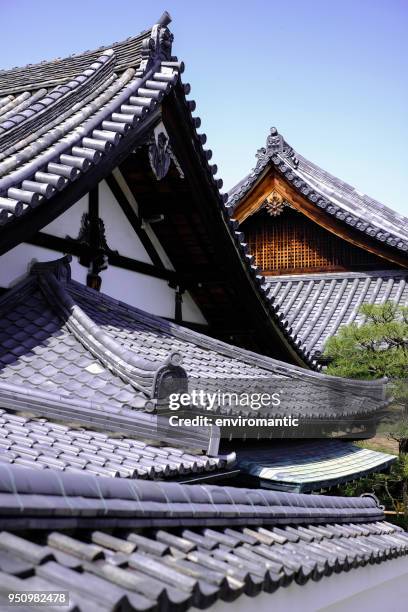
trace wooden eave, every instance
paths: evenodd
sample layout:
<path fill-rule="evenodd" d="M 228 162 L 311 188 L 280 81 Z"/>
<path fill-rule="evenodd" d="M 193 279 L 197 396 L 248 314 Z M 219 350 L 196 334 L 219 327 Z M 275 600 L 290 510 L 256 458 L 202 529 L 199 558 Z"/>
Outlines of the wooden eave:
<path fill-rule="evenodd" d="M 172 263 L 189 292 L 200 308 L 209 324 L 209 334 L 228 342 L 305 367 L 305 361 L 281 330 L 281 323 L 274 319 L 269 302 L 251 277 L 243 255 L 239 251 L 231 233 L 225 208 L 221 203 L 218 189 L 199 150 L 198 139 L 191 126 L 191 116 L 187 107 L 181 85 L 177 85 L 174 90 L 162 103 L 162 120 L 168 133 L 173 151 L 184 173 L 184 180 L 179 177 L 174 166 L 165 178 L 158 182 L 148 169 L 147 152 L 142 149 L 122 163 L 121 170 L 138 203 L 142 216 L 146 218 L 164 216 L 164 221 L 153 225 L 154 230 Z"/>

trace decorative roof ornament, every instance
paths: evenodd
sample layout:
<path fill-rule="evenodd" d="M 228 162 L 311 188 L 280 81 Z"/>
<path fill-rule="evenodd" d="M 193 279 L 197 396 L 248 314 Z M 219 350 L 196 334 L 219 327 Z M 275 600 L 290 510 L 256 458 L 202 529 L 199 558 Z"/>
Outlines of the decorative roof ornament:
<path fill-rule="evenodd" d="M 289 202 L 282 197 L 278 192 L 272 191 L 267 197 L 264 202 L 263 206 L 266 210 L 269 215 L 273 217 L 276 217 L 283 213 L 284 208 L 290 206 Z"/>
<path fill-rule="evenodd" d="M 171 161 L 171 156 L 168 136 L 164 131 L 160 131 L 157 135 L 153 134 L 149 144 L 148 154 L 149 156 L 150 165 L 157 180 L 163 179 L 166 175 L 169 169 Z"/>
<path fill-rule="evenodd" d="M 53 274 L 59 282 L 68 283 L 71 279 L 71 269 L 70 264 L 72 260 L 72 255 L 66 255 L 58 259 L 49 261 L 41 262 L 34 260 L 32 261 L 30 267 L 30 274 L 34 275 Z"/>
<path fill-rule="evenodd" d="M 172 44 L 174 37 L 173 35 L 167 27 L 171 20 L 169 13 L 165 11 L 159 20 L 158 23 L 153 26 L 149 37 L 143 40 L 141 53 L 142 59 L 139 70 L 145 71 L 147 69 L 157 60 L 166 61 L 172 60 Z"/>
<path fill-rule="evenodd" d="M 88 212 L 82 214 L 80 229 L 77 240 L 84 249 L 79 258 L 79 263 L 88 268 L 87 285 L 95 289 L 99 290 L 101 286 L 102 280 L 99 274 L 108 268 L 108 260 L 109 254 L 118 254 L 118 252 L 111 250 L 107 243 L 105 225 L 101 218 L 92 219 Z"/>
<path fill-rule="evenodd" d="M 282 135 L 280 135 L 276 127 L 272 127 L 266 141 L 266 146 L 259 149 L 256 154 L 258 161 L 255 170 L 259 169 L 264 163 L 270 159 L 273 155 L 278 154 L 285 157 L 296 167 L 298 164 L 298 160 L 292 147 L 291 148 L 284 139 Z"/>

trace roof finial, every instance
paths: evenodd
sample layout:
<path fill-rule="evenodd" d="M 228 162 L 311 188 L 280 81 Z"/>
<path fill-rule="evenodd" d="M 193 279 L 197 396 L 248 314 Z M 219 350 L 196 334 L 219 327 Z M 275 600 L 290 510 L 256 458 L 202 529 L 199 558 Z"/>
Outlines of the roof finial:
<path fill-rule="evenodd" d="M 173 35 L 166 26 L 171 22 L 171 17 L 167 11 L 165 11 L 157 23 L 153 26 L 149 36 L 142 41 L 142 60 L 139 67 L 139 70 L 144 71 L 151 67 L 156 60 L 172 61 L 171 51 L 172 49 Z"/>
<path fill-rule="evenodd" d="M 169 25 L 169 24 L 172 20 L 171 15 L 166 11 L 164 11 L 157 23 L 161 26 L 165 27 Z"/>
<path fill-rule="evenodd" d="M 288 161 L 290 160 L 295 166 L 299 163 L 293 150 L 279 133 L 276 127 L 271 127 L 266 142 L 266 146 L 258 150 L 256 156 L 258 160 L 257 163 L 257 169 L 260 165 L 264 165 L 272 156 L 277 154 L 285 156 Z"/>
<path fill-rule="evenodd" d="M 56 278 L 62 282 L 68 282 L 71 278 L 71 271 L 70 264 L 72 260 L 72 255 L 66 255 L 56 260 L 41 262 L 34 260 L 31 263 L 30 270 L 30 274 L 37 275 L 49 274 L 53 274 Z"/>

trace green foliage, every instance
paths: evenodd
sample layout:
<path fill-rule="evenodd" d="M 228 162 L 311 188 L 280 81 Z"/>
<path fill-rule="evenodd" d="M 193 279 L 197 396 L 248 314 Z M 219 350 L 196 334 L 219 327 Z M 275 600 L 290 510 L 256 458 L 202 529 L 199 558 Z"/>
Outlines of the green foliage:
<path fill-rule="evenodd" d="M 408 307 L 400 306 L 391 301 L 376 305 L 366 304 L 359 309 L 364 316 L 364 323 L 359 326 L 354 323 L 340 328 L 338 334 L 327 341 L 324 356 L 330 360 L 327 370 L 329 374 L 345 377 L 360 379 L 369 379 L 387 377 L 393 381 L 393 396 L 402 403 L 408 405 L 408 387 L 404 379 L 408 378 Z"/>
<path fill-rule="evenodd" d="M 408 307 L 399 306 L 390 300 L 383 304 L 375 305 L 364 304 L 359 311 L 365 316 L 362 325 L 352 324 L 341 328 L 336 336 L 329 339 L 325 348 L 324 355 L 329 361 L 327 372 L 333 375 L 358 379 L 373 379 L 387 377 L 390 381 L 390 390 L 395 401 L 404 407 L 403 417 L 390 432 L 390 437 L 399 442 L 399 458 L 393 465 L 389 474 L 373 474 L 355 482 L 344 485 L 341 492 L 347 495 L 357 495 L 370 491 L 377 495 L 385 506 L 396 513 L 394 516 L 408 528 L 408 346 Z"/>
<path fill-rule="evenodd" d="M 408 530 L 408 520 L 406 498 L 406 484 L 408 480 L 408 455 L 400 454 L 398 458 L 391 468 L 389 473 L 385 474 L 381 473 L 374 473 L 353 482 L 346 483 L 336 488 L 332 493 L 335 495 L 359 496 L 363 493 L 373 493 L 379 498 L 380 503 L 384 505 L 386 510 L 394 511 L 396 514 L 387 516 L 387 520 L 393 520 Z"/>

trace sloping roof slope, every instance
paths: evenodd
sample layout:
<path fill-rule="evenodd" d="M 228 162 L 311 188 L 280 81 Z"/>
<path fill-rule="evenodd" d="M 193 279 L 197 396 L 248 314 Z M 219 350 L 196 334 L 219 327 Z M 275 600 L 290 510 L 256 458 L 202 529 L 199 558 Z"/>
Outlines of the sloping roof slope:
<path fill-rule="evenodd" d="M 0 73 L 0 224 L 9 223 L 65 190 L 84 173 L 90 171 L 108 154 L 115 157 L 124 140 L 131 141 L 135 139 L 142 125 L 179 78 L 182 65 L 176 61 L 172 61 L 171 50 L 172 37 L 167 28 L 170 18 L 167 14 L 149 31 L 136 38 L 93 52 L 89 52 L 68 58 Z M 1 96 L 9 91 L 11 87 L 28 89 L 22 94 Z"/>
<path fill-rule="evenodd" d="M 263 591 L 271 593 L 294 582 L 301 585 L 341 572 L 405 556 L 408 552 L 408 536 L 400 528 L 385 522 L 383 512 L 372 497 L 348 498 L 303 495 L 223 487 L 109 480 L 94 476 L 59 475 L 55 472 L 40 473 L 16 467 L 7 470 L 0 464 L 0 495 L 2 510 L 0 522 L 0 591 L 23 590 L 70 591 L 70 610 L 144 610 L 186 610 L 192 607 L 206 608 L 218 600 L 233 601 L 243 594 L 253 597 Z M 89 535 L 73 529 L 81 526 L 90 528 Z M 69 524 L 70 535 L 60 532 Z M 106 530 L 114 526 L 115 534 Z"/>
<path fill-rule="evenodd" d="M 343 325 L 362 322 L 364 317 L 358 312 L 362 303 L 379 304 L 389 300 L 401 305 L 408 306 L 408 273 L 403 270 L 385 270 L 383 271 L 327 273 L 321 274 L 291 275 L 268 277 L 266 282 L 269 286 L 269 295 L 284 313 L 295 333 L 299 335 L 309 351 L 318 359 L 328 338 L 336 334 Z"/>
<path fill-rule="evenodd" d="M 236 221 L 230 218 L 230 209 L 225 206 L 227 195 L 221 194 L 222 180 L 214 177 L 218 166 L 209 163 L 212 153 L 204 148 L 207 135 L 196 132 L 201 122 L 198 117 L 192 117 L 196 102 L 185 100 L 191 86 L 179 83 L 184 64 L 171 55 L 172 35 L 167 27 L 170 17 L 166 12 L 156 25 L 139 36 L 112 46 L 66 58 L 0 73 L 0 254 L 6 252 L 40 230 L 77 201 L 117 166 L 142 140 L 157 119 L 161 102 L 176 94 L 188 124 L 189 138 L 198 157 L 203 177 L 210 189 L 210 195 L 227 239 L 232 242 L 236 257 L 236 269 L 244 267 L 249 294 L 256 297 L 259 316 L 267 319 L 268 330 L 275 340 L 278 335 L 280 348 L 296 363 L 317 369 L 318 365 L 310 356 L 279 313 L 268 300 L 263 276 L 255 265 Z"/>
<path fill-rule="evenodd" d="M 59 261 L 33 265 L 32 274 L 0 299 L 1 350 L 0 355 L 0 397 L 5 408 L 12 408 L 22 402 L 47 415 L 70 414 L 86 420 L 93 411 L 93 420 L 113 418 L 111 423 L 123 427 L 149 427 L 150 412 L 156 411 L 170 393 L 184 391 L 189 382 L 209 391 L 216 389 L 243 392 L 262 386 L 275 389 L 277 382 L 285 389 L 280 407 L 269 407 L 268 413 L 279 415 L 290 413 L 308 419 L 345 420 L 361 416 L 375 416 L 386 405 L 384 381 L 353 381 L 310 371 L 224 343 L 129 306 L 71 280 L 69 264 L 66 258 Z M 251 409 L 238 406 L 230 408 L 235 412 L 251 413 Z M 133 425 L 131 414 L 139 414 Z"/>
<path fill-rule="evenodd" d="M 261 486 L 276 490 L 300 492 L 304 493 L 333 487 L 347 481 L 359 478 L 376 471 L 383 471 L 389 468 L 398 457 L 389 454 L 359 447 L 349 442 L 337 440 L 313 440 L 309 441 L 275 441 L 273 446 L 266 448 L 242 450 L 237 455 L 238 467 L 244 472 L 259 479 Z"/>

